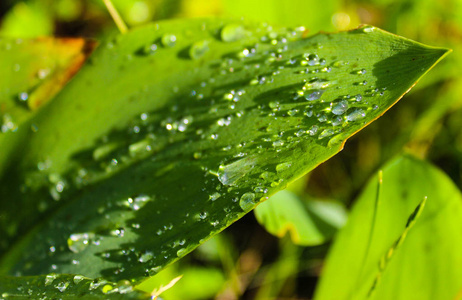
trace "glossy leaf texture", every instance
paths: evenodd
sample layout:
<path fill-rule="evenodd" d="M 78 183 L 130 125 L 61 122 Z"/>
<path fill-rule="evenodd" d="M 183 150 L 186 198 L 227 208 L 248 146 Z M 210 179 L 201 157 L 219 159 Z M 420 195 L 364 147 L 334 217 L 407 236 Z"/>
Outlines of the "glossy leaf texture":
<path fill-rule="evenodd" d="M 462 286 L 462 243 L 460 239 L 462 228 L 460 221 L 462 217 L 462 196 L 459 190 L 445 174 L 428 163 L 407 155 L 392 160 L 383 169 L 383 175 L 381 182 L 378 176 L 373 177 L 359 198 L 349 217 L 348 223 L 339 233 L 328 257 L 316 295 L 316 300 L 335 299 L 455 299 Z M 426 197 L 426 203 L 420 215 L 409 230 L 404 230 L 409 224 L 408 219 Z"/>
<path fill-rule="evenodd" d="M 193 19 L 168 21 L 139 28 L 101 44 L 78 74 L 31 122 L 39 129 L 34 133 L 26 126 L 17 129 L 17 152 L 1 167 L 4 171 L 1 199 L 10 199 L 0 203 L 2 245 L 8 250 L 0 264 L 1 273 L 32 275 L 54 272 L 84 275 L 91 278 L 102 277 L 112 281 L 123 279 L 136 281 L 156 273 L 235 221 L 273 194 L 341 150 L 346 139 L 381 115 L 403 95 L 422 76 L 449 51 L 430 47 L 366 26 L 353 31 L 307 37 L 304 28 L 284 29 L 238 21 Z"/>
<path fill-rule="evenodd" d="M 344 207 L 338 203 L 330 201 L 323 201 L 311 199 L 309 200 L 302 199 L 292 192 L 284 190 L 275 194 L 266 201 L 255 208 L 255 215 L 258 222 L 270 233 L 281 238 L 289 233 L 292 242 L 298 245 L 309 246 L 319 245 L 332 238 L 335 232 L 343 226 L 346 221 L 346 212 Z"/>
<path fill-rule="evenodd" d="M 151 299 L 151 296 L 147 293 L 135 290 L 130 283 L 122 281 L 116 284 L 101 279 L 93 280 L 80 275 L 63 275 L 51 273 L 47 275 L 22 277 L 0 276 L 0 300 L 21 299 L 60 299 L 67 300 L 80 298 L 89 299 L 106 299 L 110 300 L 125 299 Z"/>

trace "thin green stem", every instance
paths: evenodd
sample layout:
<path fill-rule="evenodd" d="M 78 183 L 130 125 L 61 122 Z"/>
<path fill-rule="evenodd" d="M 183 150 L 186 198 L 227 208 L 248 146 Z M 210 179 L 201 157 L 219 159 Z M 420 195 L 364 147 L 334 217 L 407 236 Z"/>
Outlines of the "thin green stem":
<path fill-rule="evenodd" d="M 128 30 L 127 26 L 114 6 L 111 0 L 103 0 L 104 3 L 114 21 L 119 30 L 122 34 L 125 34 Z"/>

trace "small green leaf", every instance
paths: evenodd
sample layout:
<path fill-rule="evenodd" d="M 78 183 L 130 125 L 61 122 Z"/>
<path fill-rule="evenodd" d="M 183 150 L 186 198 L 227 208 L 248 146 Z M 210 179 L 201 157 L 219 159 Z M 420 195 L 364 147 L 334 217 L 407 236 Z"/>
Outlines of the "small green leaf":
<path fill-rule="evenodd" d="M 299 245 L 310 246 L 322 244 L 331 237 L 343 225 L 346 220 L 346 213 L 343 207 L 337 203 L 312 200 L 304 202 L 292 192 L 286 191 L 280 191 L 255 208 L 255 214 L 258 221 L 268 232 L 281 238 L 289 232 L 291 238 L 294 243 Z"/>
<path fill-rule="evenodd" d="M 462 286 L 462 242 L 460 238 L 462 231 L 462 194 L 444 173 L 427 163 L 410 156 L 402 156 L 389 162 L 383 169 L 383 182 L 376 175 L 367 186 L 350 214 L 348 223 L 339 233 L 327 260 L 315 299 L 321 300 L 330 299 L 455 299 Z"/>
<path fill-rule="evenodd" d="M 69 84 L 31 120 L 39 129 L 32 133 L 27 126 L 18 128 L 17 137 L 23 141 L 6 164 L 0 164 L 4 174 L 0 192 L 1 199 L 11 199 L 0 203 L 0 246 L 8 250 L 0 262 L 0 272 L 27 275 L 44 274 L 52 271 L 96 277 L 102 276 L 111 281 L 126 279 L 136 281 L 156 273 L 235 221 L 270 196 L 341 150 L 346 139 L 381 115 L 415 84 L 449 50 L 425 46 L 369 26 L 352 31 L 306 37 L 306 32 L 299 29 L 280 29 L 267 26 L 216 19 L 207 20 L 196 19 L 168 21 L 139 28 L 103 43 Z M 222 39 L 221 34 L 227 25 L 240 23 L 245 31 L 233 25 L 241 39 Z M 175 44 L 163 43 L 165 35 L 175 36 Z"/>

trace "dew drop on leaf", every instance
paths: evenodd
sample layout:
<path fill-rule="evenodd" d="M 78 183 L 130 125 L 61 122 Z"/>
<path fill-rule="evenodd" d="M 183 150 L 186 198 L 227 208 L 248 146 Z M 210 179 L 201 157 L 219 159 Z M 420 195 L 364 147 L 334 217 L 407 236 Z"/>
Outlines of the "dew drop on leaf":
<path fill-rule="evenodd" d="M 55 287 L 56 287 L 56 290 L 57 288 L 60 292 L 64 292 L 67 288 L 69 286 L 69 282 L 65 281 L 63 282 L 58 283 Z"/>
<path fill-rule="evenodd" d="M 171 47 L 175 46 L 177 40 L 175 35 L 171 34 L 164 34 L 161 39 L 161 42 L 164 47 Z"/>
<path fill-rule="evenodd" d="M 95 238 L 95 234 L 93 233 L 73 233 L 75 234 L 71 234 L 67 241 L 69 250 L 70 250 L 75 253 L 78 253 L 86 249 L 91 242 L 91 240 Z"/>
<path fill-rule="evenodd" d="M 177 256 L 179 257 L 183 257 L 185 254 L 186 256 L 187 250 L 186 248 L 182 248 L 177 251 Z"/>
<path fill-rule="evenodd" d="M 237 41 L 241 39 L 245 36 L 245 30 L 243 26 L 236 24 L 229 24 L 225 26 L 224 26 L 221 31 L 221 39 L 225 42 L 232 42 Z"/>
<path fill-rule="evenodd" d="M 317 100 L 321 97 L 324 92 L 325 91 L 319 90 L 315 90 L 317 91 L 314 91 L 306 95 L 305 94 L 305 99 L 309 101 Z"/>
<path fill-rule="evenodd" d="M 276 166 L 276 171 L 279 173 L 287 170 L 291 167 L 292 163 L 290 162 L 283 162 L 285 163 L 281 163 Z"/>
<path fill-rule="evenodd" d="M 189 50 L 189 54 L 190 58 L 194 60 L 199 59 L 203 56 L 204 56 L 207 51 L 209 51 L 209 49 L 208 42 L 205 40 L 197 42 L 196 42 L 192 44 Z"/>
<path fill-rule="evenodd" d="M 57 277 L 57 275 L 53 273 L 49 274 L 47 274 L 45 278 L 45 286 L 48 286 L 52 284 L 53 282 Z"/>
<path fill-rule="evenodd" d="M 355 109 L 350 113 L 346 115 L 346 120 L 349 121 L 355 121 L 364 118 L 366 116 L 365 112 L 361 109 Z"/>
<path fill-rule="evenodd" d="M 242 210 L 247 211 L 253 208 L 254 204 L 255 194 L 250 192 L 243 194 L 240 199 L 239 204 Z"/>
<path fill-rule="evenodd" d="M 341 115 L 345 113 L 345 112 L 348 108 L 348 101 L 346 100 L 341 100 L 341 101 L 335 104 L 332 108 L 332 113 L 336 115 Z"/>
<path fill-rule="evenodd" d="M 318 139 L 322 139 L 330 136 L 334 134 L 334 130 L 332 129 L 324 129 L 320 134 L 318 137 Z"/>
<path fill-rule="evenodd" d="M 76 284 L 77 284 L 81 282 L 85 277 L 81 275 L 75 275 L 73 279 L 75 285 Z"/>

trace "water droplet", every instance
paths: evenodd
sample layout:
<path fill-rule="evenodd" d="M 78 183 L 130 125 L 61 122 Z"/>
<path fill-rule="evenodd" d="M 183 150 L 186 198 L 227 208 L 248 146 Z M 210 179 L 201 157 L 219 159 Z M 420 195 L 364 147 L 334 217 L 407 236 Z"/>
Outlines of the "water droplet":
<path fill-rule="evenodd" d="M 304 55 L 307 61 L 308 61 L 308 65 L 313 66 L 319 63 L 319 56 L 316 54 L 306 54 Z"/>
<path fill-rule="evenodd" d="M 358 102 L 362 101 L 362 95 L 361 94 L 357 94 L 355 97 L 356 101 Z"/>
<path fill-rule="evenodd" d="M 131 209 L 136 211 L 143 207 L 149 201 L 153 199 L 149 196 L 145 194 L 139 194 L 141 195 L 136 195 L 138 196 L 128 198 L 127 203 L 128 207 L 132 208 Z"/>
<path fill-rule="evenodd" d="M 178 257 L 182 257 L 185 256 L 188 252 L 189 251 L 185 248 L 182 248 L 177 251 L 177 255 Z"/>
<path fill-rule="evenodd" d="M 317 100 L 321 97 L 324 92 L 325 91 L 319 90 L 317 90 L 312 92 L 307 95 L 305 95 L 305 99 L 309 101 Z"/>
<path fill-rule="evenodd" d="M 110 235 L 117 237 L 123 237 L 125 233 L 125 232 L 124 228 L 118 228 L 114 230 L 112 230 L 110 231 Z"/>
<path fill-rule="evenodd" d="M 332 120 L 331 122 L 333 126 L 337 126 L 342 124 L 343 122 L 343 118 L 339 116 L 335 116 Z"/>
<path fill-rule="evenodd" d="M 342 115 L 348 108 L 348 101 L 346 100 L 342 100 L 340 101 L 332 107 L 332 113 L 336 115 Z"/>
<path fill-rule="evenodd" d="M 46 78 L 50 73 L 50 69 L 40 69 L 37 73 L 37 77 L 42 80 Z"/>
<path fill-rule="evenodd" d="M 203 41 L 196 42 L 192 44 L 189 50 L 189 54 L 190 58 L 195 60 L 200 58 L 204 56 L 207 51 L 209 51 L 208 41 L 205 40 Z"/>
<path fill-rule="evenodd" d="M 355 121 L 364 118 L 366 116 L 365 112 L 361 109 L 356 109 L 354 110 L 346 116 L 346 120 L 349 121 Z"/>
<path fill-rule="evenodd" d="M 255 197 L 255 194 L 250 192 L 243 194 L 240 199 L 239 204 L 242 210 L 247 211 L 251 209 L 255 205 L 254 201 Z"/>
<path fill-rule="evenodd" d="M 207 218 L 208 214 L 205 210 L 204 212 L 199 213 L 198 215 L 199 219 L 203 220 Z"/>
<path fill-rule="evenodd" d="M 362 69 L 356 72 L 356 73 L 360 75 L 362 75 L 366 74 L 366 70 L 364 69 Z"/>
<path fill-rule="evenodd" d="M 74 233 L 76 234 L 71 234 L 67 241 L 68 245 L 68 247 L 72 252 L 77 253 L 81 252 L 82 251 L 87 248 L 91 241 L 91 240 L 95 238 L 95 234 L 93 233 Z"/>
<path fill-rule="evenodd" d="M 287 170 L 291 167 L 292 163 L 290 162 L 283 162 L 285 163 L 281 163 L 276 166 L 276 170 L 278 174 L 279 173 L 283 172 Z"/>
<path fill-rule="evenodd" d="M 322 113 L 318 115 L 318 121 L 322 123 L 322 122 L 326 122 L 327 120 L 327 116 L 323 113 Z"/>
<path fill-rule="evenodd" d="M 57 277 L 57 275 L 53 273 L 49 274 L 47 274 L 45 278 L 45 286 L 48 286 L 52 284 L 53 282 Z"/>
<path fill-rule="evenodd" d="M 225 42 L 232 42 L 237 41 L 241 39 L 245 36 L 245 31 L 244 27 L 238 24 L 229 24 L 225 26 L 224 26 L 221 31 L 221 39 Z"/>
<path fill-rule="evenodd" d="M 217 192 L 214 193 L 209 196 L 209 200 L 214 201 L 221 197 L 221 194 Z"/>
<path fill-rule="evenodd" d="M 21 101 L 27 101 L 29 98 L 29 94 L 27 92 L 23 92 L 18 95 L 18 99 Z"/>
<path fill-rule="evenodd" d="M 314 136 L 318 131 L 319 127 L 317 125 L 313 125 L 308 131 L 308 133 L 312 136 Z"/>
<path fill-rule="evenodd" d="M 65 281 L 66 282 L 61 282 L 59 283 L 55 286 L 57 290 L 58 289 L 60 292 L 64 292 L 67 288 L 69 286 L 69 282 Z"/>
<path fill-rule="evenodd" d="M 255 166 L 257 162 L 256 156 L 251 155 L 244 158 L 242 158 L 230 164 L 226 165 L 220 165 L 217 173 L 219 181 L 224 185 L 232 185 L 236 183 L 239 179 L 243 177 L 251 171 Z"/>
<path fill-rule="evenodd" d="M 359 29 L 361 30 L 361 31 L 365 33 L 369 33 L 373 32 L 375 28 L 372 26 L 365 26 Z"/>
<path fill-rule="evenodd" d="M 138 258 L 139 262 L 144 263 L 145 263 L 151 260 L 154 256 L 152 252 L 148 251 L 144 253 Z"/>
<path fill-rule="evenodd" d="M 171 34 L 164 34 L 161 39 L 161 42 L 164 47 L 171 47 L 175 46 L 177 40 L 175 35 Z"/>
<path fill-rule="evenodd" d="M 333 135 L 335 133 L 333 129 L 324 129 L 320 134 L 318 137 L 318 139 L 322 139 L 329 136 Z"/>
<path fill-rule="evenodd" d="M 279 140 L 275 141 L 272 143 L 273 147 L 280 147 L 284 145 L 284 141 L 282 140 Z"/>
<path fill-rule="evenodd" d="M 151 45 L 146 45 L 143 50 L 145 54 L 154 54 L 157 50 L 157 45 L 155 44 L 149 44 Z"/>
<path fill-rule="evenodd" d="M 73 279 L 75 285 L 76 284 L 77 284 L 81 282 L 85 277 L 81 275 L 75 275 Z"/>

